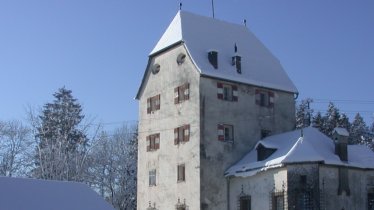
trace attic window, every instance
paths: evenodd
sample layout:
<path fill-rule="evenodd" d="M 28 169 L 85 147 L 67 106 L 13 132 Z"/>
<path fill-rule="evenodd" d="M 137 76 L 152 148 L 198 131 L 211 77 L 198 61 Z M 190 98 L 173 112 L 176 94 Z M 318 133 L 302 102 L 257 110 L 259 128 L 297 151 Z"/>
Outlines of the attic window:
<path fill-rule="evenodd" d="M 153 74 L 157 74 L 160 70 L 160 65 L 158 64 L 154 64 L 152 67 L 152 72 Z"/>
<path fill-rule="evenodd" d="M 216 69 L 218 68 L 218 52 L 216 51 L 212 51 L 214 50 L 208 52 L 208 59 L 211 65 Z"/>
<path fill-rule="evenodd" d="M 180 65 L 185 62 L 186 56 L 184 53 L 180 53 L 177 58 L 177 64 Z"/>

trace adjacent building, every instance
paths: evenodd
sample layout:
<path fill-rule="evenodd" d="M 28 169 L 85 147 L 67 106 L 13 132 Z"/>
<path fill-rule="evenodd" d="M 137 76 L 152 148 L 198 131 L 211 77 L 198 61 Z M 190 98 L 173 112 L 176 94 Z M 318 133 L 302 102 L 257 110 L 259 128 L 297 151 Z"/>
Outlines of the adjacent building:
<path fill-rule="evenodd" d="M 310 127 L 305 129 L 293 131 L 271 136 L 259 141 L 249 153 L 237 163 L 227 170 L 225 175 L 230 181 L 230 196 L 229 201 L 231 209 L 245 210 L 252 209 L 266 209 L 275 210 L 279 209 L 298 210 L 335 210 L 374 209 L 374 153 L 364 145 L 347 145 L 348 132 L 344 129 L 340 128 L 335 129 L 333 139 L 329 138 L 314 128 Z"/>

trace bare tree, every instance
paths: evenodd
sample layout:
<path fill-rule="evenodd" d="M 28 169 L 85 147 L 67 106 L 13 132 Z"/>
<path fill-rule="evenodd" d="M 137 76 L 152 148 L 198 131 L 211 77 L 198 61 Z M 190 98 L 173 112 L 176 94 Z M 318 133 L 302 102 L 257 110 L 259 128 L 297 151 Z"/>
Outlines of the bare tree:
<path fill-rule="evenodd" d="M 0 175 L 12 177 L 13 176 L 26 176 L 31 169 L 32 165 L 32 162 L 29 157 L 32 151 L 30 149 L 32 146 L 32 142 L 30 134 L 30 129 L 25 126 L 19 121 L 9 121 L 5 122 L 0 122 Z"/>
<path fill-rule="evenodd" d="M 94 148 L 90 154 L 90 168 L 89 170 L 90 174 L 89 179 L 90 185 L 100 193 L 104 197 L 116 208 L 119 210 L 128 210 L 136 209 L 136 185 L 137 151 L 137 131 L 136 127 L 131 127 L 127 125 L 124 125 L 112 134 L 102 132 L 99 138 L 94 143 Z"/>

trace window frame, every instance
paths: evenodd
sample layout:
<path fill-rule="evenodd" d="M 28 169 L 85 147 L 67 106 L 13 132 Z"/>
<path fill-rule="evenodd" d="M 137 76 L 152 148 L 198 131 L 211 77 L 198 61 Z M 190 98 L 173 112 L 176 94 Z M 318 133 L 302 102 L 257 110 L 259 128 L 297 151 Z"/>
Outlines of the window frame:
<path fill-rule="evenodd" d="M 185 182 L 186 180 L 186 169 L 185 164 L 179 164 L 177 167 L 177 180 L 178 184 L 180 182 Z"/>
<path fill-rule="evenodd" d="M 262 107 L 273 108 L 274 106 L 274 92 L 272 91 L 264 90 L 260 89 L 256 89 L 255 92 L 255 102 L 258 106 Z"/>
<path fill-rule="evenodd" d="M 159 149 L 160 147 L 160 133 L 155 133 L 157 134 L 152 134 L 146 137 L 147 147 L 147 152 L 151 151 L 155 151 Z"/>
<path fill-rule="evenodd" d="M 158 95 L 156 95 L 152 97 L 147 98 L 147 114 L 150 114 L 158 110 L 160 110 L 161 98 L 159 93 Z"/>
<path fill-rule="evenodd" d="M 217 98 L 221 100 L 235 102 L 239 101 L 238 100 L 238 87 L 237 85 L 225 83 L 217 82 Z"/>
<path fill-rule="evenodd" d="M 149 187 L 156 186 L 157 186 L 157 170 L 155 169 L 151 169 L 153 170 L 149 170 Z"/>
<path fill-rule="evenodd" d="M 240 196 L 239 199 L 239 210 L 251 210 L 251 196 L 246 195 L 244 196 Z M 242 205 L 243 200 L 244 202 L 248 202 L 247 204 L 247 208 L 245 209 Z"/>
<path fill-rule="evenodd" d="M 221 141 L 225 142 L 229 142 L 233 143 L 235 138 L 234 127 L 233 125 L 229 124 L 218 124 L 218 140 Z"/>
<path fill-rule="evenodd" d="M 190 96 L 190 85 L 189 83 L 185 83 L 185 84 L 179 86 L 174 89 L 174 102 L 175 104 L 179 104 L 185 101 L 189 100 Z"/>
<path fill-rule="evenodd" d="M 190 125 L 188 124 L 181 126 L 174 129 L 174 143 L 175 145 L 179 145 L 180 143 L 184 143 L 189 141 L 190 139 L 191 134 Z"/>

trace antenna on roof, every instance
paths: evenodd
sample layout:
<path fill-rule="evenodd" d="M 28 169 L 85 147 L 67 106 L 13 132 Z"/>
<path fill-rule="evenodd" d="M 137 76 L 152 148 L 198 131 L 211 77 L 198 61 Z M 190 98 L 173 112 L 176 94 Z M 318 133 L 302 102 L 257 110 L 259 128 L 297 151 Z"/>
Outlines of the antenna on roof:
<path fill-rule="evenodd" d="M 182 10 L 182 2 L 180 2 L 179 5 L 179 10 Z"/>
<path fill-rule="evenodd" d="M 215 18 L 214 5 L 214 0 L 211 0 L 212 8 L 212 14 L 213 18 Z"/>
<path fill-rule="evenodd" d="M 247 26 L 247 20 L 245 18 L 243 21 L 245 26 Z"/>

